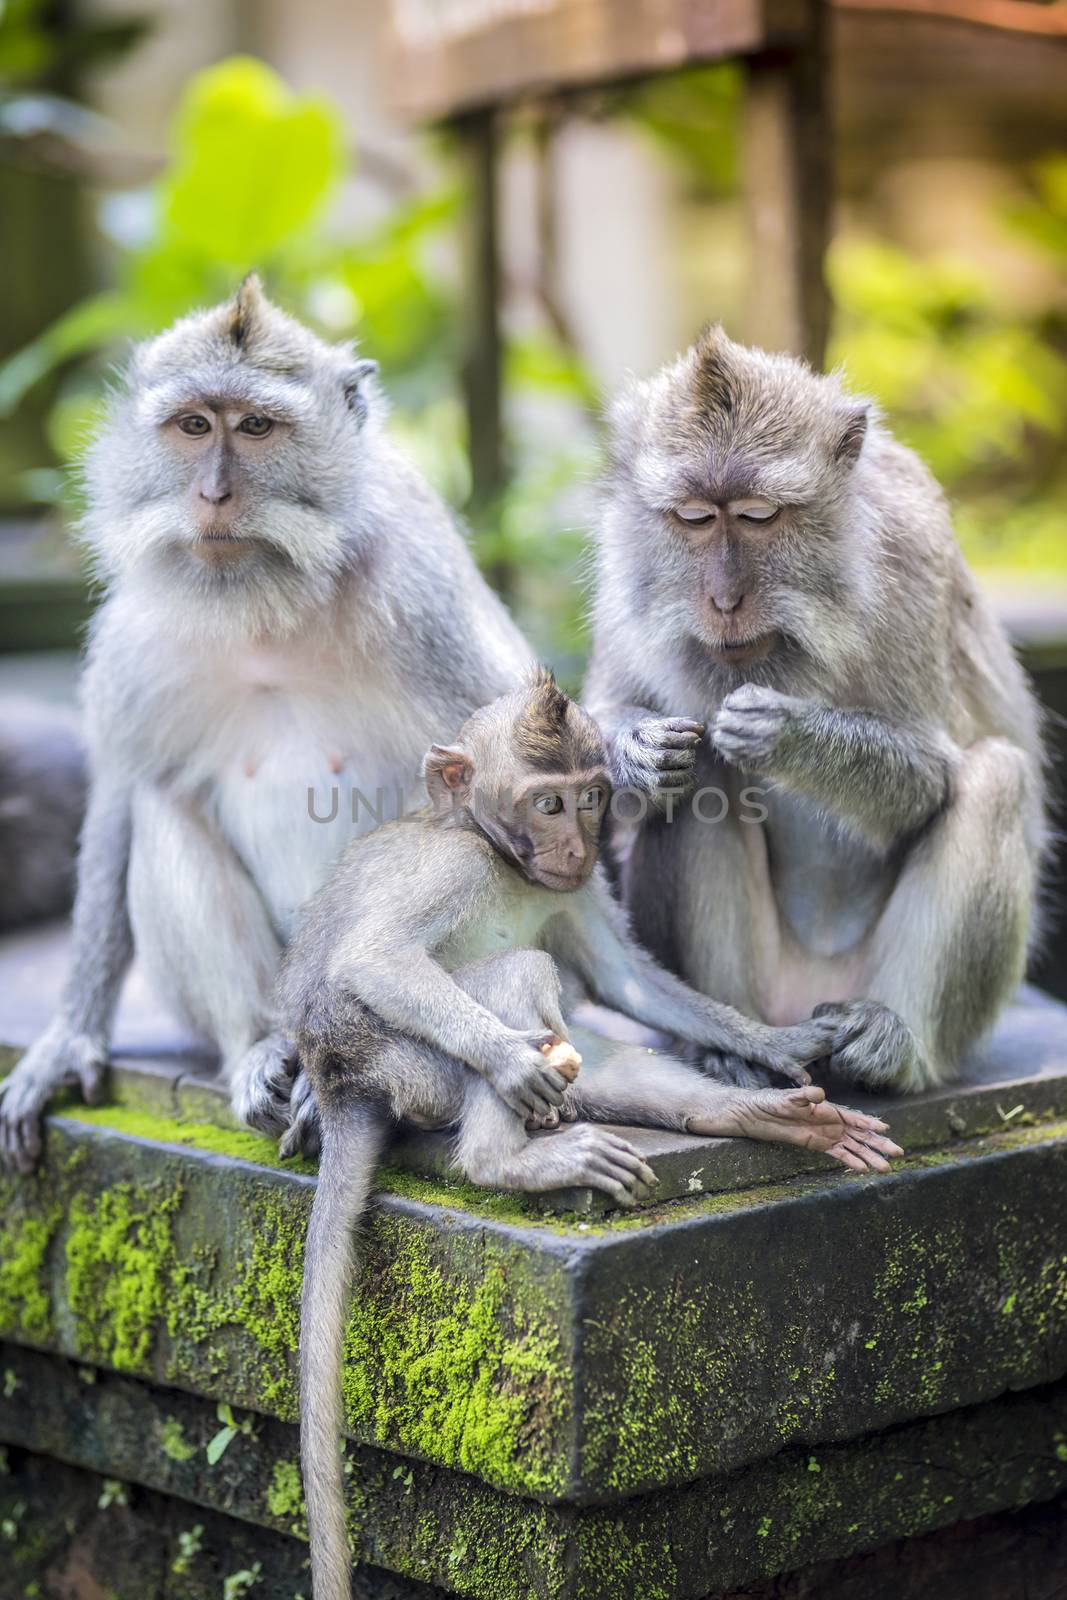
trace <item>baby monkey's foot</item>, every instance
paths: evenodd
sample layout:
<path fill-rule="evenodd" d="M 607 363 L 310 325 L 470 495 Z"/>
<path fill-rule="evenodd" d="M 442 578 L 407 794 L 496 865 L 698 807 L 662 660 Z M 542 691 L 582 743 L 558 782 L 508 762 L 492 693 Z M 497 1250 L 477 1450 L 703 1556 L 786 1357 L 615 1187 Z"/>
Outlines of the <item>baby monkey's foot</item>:
<path fill-rule="evenodd" d="M 297 1065 L 295 1049 L 290 1040 L 280 1033 L 274 1033 L 258 1041 L 241 1057 L 232 1074 L 232 1102 L 234 1111 L 247 1125 L 272 1137 L 279 1137 L 290 1125 L 290 1102 Z"/>
<path fill-rule="evenodd" d="M 578 1123 L 559 1132 L 550 1139 L 537 1143 L 537 1151 L 552 1172 L 552 1187 L 593 1187 L 606 1193 L 620 1205 L 630 1206 L 647 1197 L 658 1182 L 656 1175 L 631 1144 L 604 1129 L 588 1123 Z"/>
<path fill-rule="evenodd" d="M 319 1111 L 312 1087 L 306 1073 L 301 1071 L 294 1081 L 289 1106 L 290 1124 L 280 1143 L 279 1150 L 283 1160 L 298 1155 L 308 1159 L 316 1159 L 320 1153 L 321 1144 Z"/>
<path fill-rule="evenodd" d="M 855 1171 L 888 1172 L 890 1160 L 905 1153 L 887 1135 L 889 1126 L 878 1118 L 828 1102 L 823 1089 L 811 1085 L 797 1089 L 785 1090 L 764 1089 L 730 1096 L 724 1095 L 709 1103 L 706 1110 L 686 1118 L 686 1132 L 708 1136 L 737 1136 L 796 1145 L 826 1154 Z"/>

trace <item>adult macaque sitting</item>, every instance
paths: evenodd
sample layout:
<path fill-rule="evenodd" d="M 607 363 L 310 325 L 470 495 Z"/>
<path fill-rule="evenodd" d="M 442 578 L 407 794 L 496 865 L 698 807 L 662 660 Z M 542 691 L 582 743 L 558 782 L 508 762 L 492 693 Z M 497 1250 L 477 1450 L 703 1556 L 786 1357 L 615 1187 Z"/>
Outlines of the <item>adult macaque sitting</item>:
<path fill-rule="evenodd" d="M 158 997 L 217 1051 L 235 1109 L 246 1122 L 277 1135 L 287 1126 L 292 1045 L 276 1025 L 271 997 L 280 952 L 298 909 L 323 880 L 344 843 L 380 820 L 382 806 L 399 812 L 433 730 L 520 681 L 530 659 L 522 638 L 479 573 L 447 510 L 388 441 L 374 362 L 322 341 L 268 302 L 253 277 L 230 302 L 190 317 L 135 350 L 88 458 L 85 537 L 108 592 L 94 620 L 83 687 L 92 787 L 80 846 L 70 971 L 57 1015 L 0 1091 L 0 1162 L 28 1171 L 39 1156 L 41 1111 L 63 1082 L 77 1083 L 89 1099 L 100 1091 L 118 992 L 134 951 Z"/>
<path fill-rule="evenodd" d="M 831 1054 L 833 1070 L 868 1086 L 920 1091 L 955 1074 L 965 1049 L 988 1028 L 1024 973 L 1045 834 L 1039 713 L 1025 676 L 959 552 L 943 497 L 917 456 L 893 440 L 869 406 L 791 358 L 741 348 L 715 329 L 650 381 L 633 384 L 617 402 L 602 519 L 593 654 L 585 699 L 609 736 L 612 777 L 653 797 L 654 811 L 620 843 L 622 890 L 635 932 L 660 960 L 702 992 L 771 1022 L 795 1021 L 824 1001 L 845 1008 Z M 729 807 L 714 826 L 679 799 L 691 781 L 724 794 Z M 758 1062 L 716 1057 L 711 1067 L 744 1084 L 763 1081 Z M 750 807 L 755 784 L 763 815 Z"/>

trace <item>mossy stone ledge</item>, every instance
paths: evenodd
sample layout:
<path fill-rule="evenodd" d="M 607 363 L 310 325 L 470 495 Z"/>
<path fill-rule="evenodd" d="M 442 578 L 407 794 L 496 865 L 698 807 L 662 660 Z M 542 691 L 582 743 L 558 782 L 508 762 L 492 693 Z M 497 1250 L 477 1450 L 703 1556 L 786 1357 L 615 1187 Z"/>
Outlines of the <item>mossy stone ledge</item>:
<path fill-rule="evenodd" d="M 903 1107 L 911 1154 L 891 1175 L 869 1179 L 729 1142 L 648 1137 L 667 1197 L 631 1213 L 603 1214 L 580 1192 L 541 1203 L 474 1190 L 444 1172 L 439 1147 L 412 1146 L 385 1170 L 362 1243 L 363 1270 L 349 1325 L 344 1376 L 354 1549 L 360 1559 L 412 1583 L 492 1600 L 687 1600 L 1061 1492 L 1067 1471 L 1067 1011 L 1027 996 L 963 1084 Z M 295 1350 L 304 1235 L 315 1183 L 313 1167 L 280 1163 L 272 1143 L 237 1129 L 196 1063 L 144 1055 L 113 1070 L 108 1106 L 59 1105 L 47 1121 L 44 1161 L 35 1177 L 0 1179 L 0 1338 L 4 1338 L 0 1439 L 38 1458 L 125 1481 L 299 1543 L 305 1530 L 296 1464 Z M 232 1430 L 214 1465 L 206 1447 L 221 1430 Z"/>

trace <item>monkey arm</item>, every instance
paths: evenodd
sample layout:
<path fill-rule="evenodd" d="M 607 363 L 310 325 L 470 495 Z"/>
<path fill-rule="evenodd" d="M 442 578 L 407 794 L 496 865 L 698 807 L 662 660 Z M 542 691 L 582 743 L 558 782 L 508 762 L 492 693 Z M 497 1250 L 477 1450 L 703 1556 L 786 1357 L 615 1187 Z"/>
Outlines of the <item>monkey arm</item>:
<path fill-rule="evenodd" d="M 886 849 L 914 833 L 947 805 L 961 752 L 948 736 L 935 729 L 906 728 L 875 712 L 837 708 L 748 683 L 726 697 L 712 733 L 716 749 L 729 763 L 770 778 L 806 796 L 877 848 Z"/>
<path fill-rule="evenodd" d="M 77 887 L 73 916 L 71 965 L 56 1018 L 25 1054 L 4 1084 L 0 1108 L 0 1161 L 21 1171 L 31 1170 L 40 1152 L 40 1115 L 50 1096 L 66 1081 L 77 1080 L 87 1098 L 94 1097 L 106 1062 L 108 1035 L 121 983 L 132 956 L 132 940 L 126 904 L 126 880 L 131 838 L 129 797 L 125 790 L 96 782 L 92 788 L 80 844 Z"/>
<path fill-rule="evenodd" d="M 594 998 L 640 1022 L 701 1046 L 736 1054 L 795 1081 L 808 1081 L 801 1065 L 828 1052 L 838 1023 L 820 1017 L 793 1028 L 776 1029 L 747 1017 L 732 1008 L 703 996 L 663 968 L 631 937 L 622 909 L 615 903 L 599 873 L 548 926 L 544 940 L 557 960 L 576 969 Z"/>
<path fill-rule="evenodd" d="M 361 948 L 359 939 L 348 941 L 359 953 L 348 957 L 331 974 L 390 1026 L 459 1059 L 486 1079 L 508 1105 L 525 1117 L 544 1116 L 562 1101 L 568 1079 L 548 1063 L 538 1047 L 552 1037 L 548 1030 L 525 1032 L 509 1029 L 498 1017 L 469 996 L 419 942 L 413 940 L 385 949 Z"/>
<path fill-rule="evenodd" d="M 131 840 L 130 800 L 126 790 L 97 783 L 92 786 L 79 849 L 77 886 L 72 920 L 71 965 L 60 1003 L 59 1018 L 71 1032 L 88 1037 L 105 1050 L 118 992 L 132 957 L 132 938 L 127 908 L 126 880 Z"/>

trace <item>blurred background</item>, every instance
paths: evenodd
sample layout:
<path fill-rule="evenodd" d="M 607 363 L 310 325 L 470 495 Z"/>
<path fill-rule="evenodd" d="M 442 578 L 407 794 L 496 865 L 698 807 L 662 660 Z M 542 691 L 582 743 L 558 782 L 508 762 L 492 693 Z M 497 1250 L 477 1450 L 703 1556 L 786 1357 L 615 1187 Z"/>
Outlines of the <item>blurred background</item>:
<path fill-rule="evenodd" d="M 275 297 L 330 338 L 355 338 L 381 362 L 396 434 L 471 525 L 479 559 L 541 651 L 576 685 L 586 646 L 584 611 L 602 399 L 629 368 L 643 374 L 687 344 L 704 321 L 720 318 L 732 335 L 825 358 L 882 405 L 895 429 L 924 456 L 954 501 L 961 540 L 1019 640 L 1048 704 L 1067 710 L 1067 16 L 1064 0 L 736 0 L 714 7 L 583 0 L 0 0 L 0 196 L 5 291 L 0 299 L 0 685 L 67 699 L 91 594 L 69 531 L 79 512 L 76 464 L 113 364 L 130 342 L 227 293 L 256 266 Z"/>

